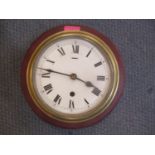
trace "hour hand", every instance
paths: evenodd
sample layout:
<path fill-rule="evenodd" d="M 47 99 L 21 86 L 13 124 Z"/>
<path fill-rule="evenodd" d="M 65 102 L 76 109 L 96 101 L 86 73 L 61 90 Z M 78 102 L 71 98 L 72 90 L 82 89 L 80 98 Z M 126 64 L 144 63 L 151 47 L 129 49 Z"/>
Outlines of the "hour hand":
<path fill-rule="evenodd" d="M 89 81 L 86 81 L 85 83 L 87 87 L 93 87 L 92 93 L 96 95 L 96 96 L 100 96 L 99 95 L 101 92 L 102 91 L 95 86 Z"/>
<path fill-rule="evenodd" d="M 88 87 L 94 87 L 95 89 L 95 86 L 89 81 L 85 81 L 77 77 L 76 78 L 76 79 L 82 82 Z"/>
<path fill-rule="evenodd" d="M 85 83 L 87 87 L 94 87 L 94 86 L 90 81 L 86 81 Z"/>

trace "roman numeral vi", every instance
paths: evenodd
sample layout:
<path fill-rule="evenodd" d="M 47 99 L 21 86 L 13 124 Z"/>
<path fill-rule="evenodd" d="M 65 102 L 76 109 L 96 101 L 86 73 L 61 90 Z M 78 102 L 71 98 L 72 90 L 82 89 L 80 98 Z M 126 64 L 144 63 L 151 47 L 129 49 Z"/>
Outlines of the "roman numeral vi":
<path fill-rule="evenodd" d="M 72 110 L 75 108 L 74 101 L 70 100 L 69 103 L 69 108 Z"/>

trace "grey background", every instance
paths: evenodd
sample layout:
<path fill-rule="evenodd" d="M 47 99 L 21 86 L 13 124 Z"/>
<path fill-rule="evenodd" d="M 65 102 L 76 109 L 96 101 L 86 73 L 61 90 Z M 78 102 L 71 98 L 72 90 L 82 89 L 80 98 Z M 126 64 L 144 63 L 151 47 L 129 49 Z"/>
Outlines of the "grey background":
<path fill-rule="evenodd" d="M 0 134 L 155 134 L 155 60 L 155 20 L 0 20 Z M 23 97 L 20 87 L 20 66 L 27 49 L 35 38 L 36 39 L 43 32 L 53 27 L 62 24 L 77 24 L 90 26 L 103 33 L 113 41 L 119 49 L 125 65 L 126 73 L 126 85 L 124 95 L 116 107 L 106 118 L 96 125 L 87 128 L 79 129 L 63 129 L 49 124 L 41 120 L 33 113 Z"/>

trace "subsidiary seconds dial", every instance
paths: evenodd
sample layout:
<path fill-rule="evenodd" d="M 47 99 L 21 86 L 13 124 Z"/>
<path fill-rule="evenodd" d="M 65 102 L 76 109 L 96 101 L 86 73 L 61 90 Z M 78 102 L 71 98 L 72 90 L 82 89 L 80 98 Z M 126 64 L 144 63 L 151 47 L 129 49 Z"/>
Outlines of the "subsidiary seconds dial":
<path fill-rule="evenodd" d="M 35 42 L 31 46 L 23 61 L 22 74 L 22 86 L 25 95 L 33 110 L 46 121 L 62 127 L 69 127 L 73 128 L 82 127 L 93 124 L 99 120 L 111 110 L 122 93 L 123 81 L 123 69 L 119 69 L 122 63 L 115 48 L 111 42 L 93 30 L 86 27 L 76 26 L 61 26 L 45 33 Z"/>

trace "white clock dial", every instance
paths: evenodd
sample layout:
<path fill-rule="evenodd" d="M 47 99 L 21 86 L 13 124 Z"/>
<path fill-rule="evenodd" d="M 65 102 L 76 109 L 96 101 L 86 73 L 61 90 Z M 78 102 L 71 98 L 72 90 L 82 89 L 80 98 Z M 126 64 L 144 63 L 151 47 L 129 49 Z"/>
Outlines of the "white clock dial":
<path fill-rule="evenodd" d="M 51 108 L 59 112 L 70 114 L 79 114 L 85 112 L 87 112 L 92 109 L 100 103 L 105 97 L 108 92 L 110 86 L 111 80 L 111 72 L 110 65 L 108 62 L 107 58 L 99 48 L 95 45 L 88 41 L 81 38 L 75 37 L 66 37 L 66 38 L 58 40 L 50 44 L 40 52 L 33 67 L 33 73 L 34 87 L 40 99 Z"/>

